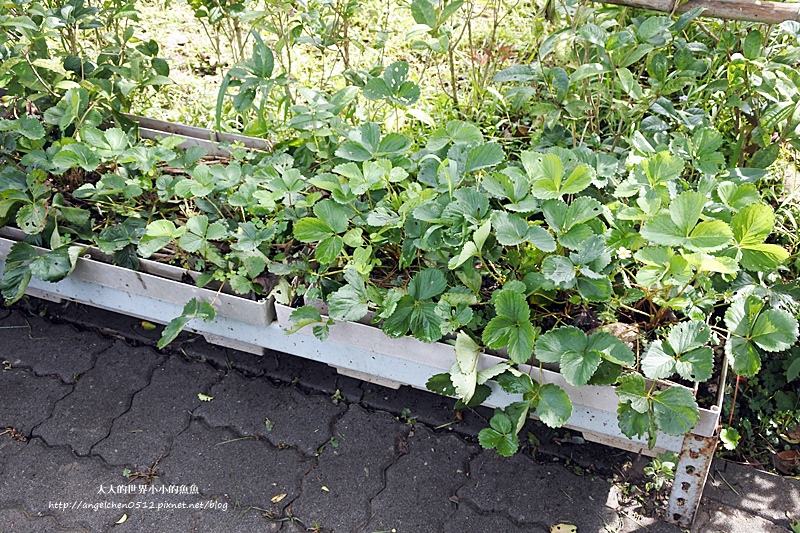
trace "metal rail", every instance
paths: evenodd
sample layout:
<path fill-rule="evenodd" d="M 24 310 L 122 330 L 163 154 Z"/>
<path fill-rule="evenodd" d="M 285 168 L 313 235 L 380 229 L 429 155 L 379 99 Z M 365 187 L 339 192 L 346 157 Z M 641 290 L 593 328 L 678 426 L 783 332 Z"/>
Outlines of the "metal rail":
<path fill-rule="evenodd" d="M 681 4 L 679 0 L 592 0 L 597 2 L 658 11 L 670 13 L 683 13 L 698 7 L 705 9 L 701 16 L 732 20 L 749 21 L 770 24 L 776 24 L 786 21 L 800 21 L 800 4 L 794 4 L 753 0 L 691 0 Z"/>

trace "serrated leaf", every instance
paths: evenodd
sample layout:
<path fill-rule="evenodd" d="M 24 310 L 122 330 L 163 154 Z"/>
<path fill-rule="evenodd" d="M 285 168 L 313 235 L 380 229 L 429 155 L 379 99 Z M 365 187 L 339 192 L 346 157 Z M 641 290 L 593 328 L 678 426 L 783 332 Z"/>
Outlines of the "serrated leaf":
<path fill-rule="evenodd" d="M 655 428 L 652 428 L 652 420 L 648 411 L 640 412 L 632 408 L 629 403 L 624 402 L 619 405 L 617 410 L 619 427 L 623 434 L 630 438 L 639 437 L 643 437 L 649 434 Z"/>
<path fill-rule="evenodd" d="M 430 299 L 439 295 L 447 288 L 447 281 L 445 275 L 438 269 L 430 268 L 421 271 L 414 275 L 408 287 L 408 293 L 415 299 L 419 301 Z"/>
<path fill-rule="evenodd" d="M 703 322 L 693 320 L 677 324 L 671 328 L 667 336 L 667 340 L 674 351 L 678 354 L 686 353 L 694 349 L 706 345 L 711 339 L 711 328 Z"/>
<path fill-rule="evenodd" d="M 214 320 L 216 316 L 215 310 L 209 302 L 199 301 L 193 297 L 184 307 L 182 314 L 169 322 L 163 331 L 162 335 L 157 344 L 158 349 L 162 349 L 174 340 L 186 325 L 191 321 L 195 319 L 202 319 L 206 322 L 210 322 Z"/>
<path fill-rule="evenodd" d="M 653 417 L 658 429 L 669 435 L 684 435 L 690 432 L 699 420 L 699 409 L 691 391 L 682 387 L 675 386 L 666 390 L 654 392 L 652 396 L 653 408 Z"/>
<path fill-rule="evenodd" d="M 509 416 L 501 411 L 497 410 L 490 421 L 490 428 L 485 428 L 479 432 L 478 439 L 481 446 L 487 449 L 496 449 L 499 454 L 503 456 L 512 456 L 517 450 L 519 446 L 518 438 L 514 430 L 514 426 Z"/>
<path fill-rule="evenodd" d="M 533 351 L 533 345 L 536 338 L 536 331 L 530 321 L 530 309 L 523 295 L 511 290 L 500 290 L 494 299 L 497 316 L 492 319 L 483 330 L 482 339 L 487 346 L 494 348 L 508 347 L 509 356 L 513 361 L 521 364 L 527 362 Z"/>
<path fill-rule="evenodd" d="M 345 270 L 345 277 L 348 283 L 339 289 L 330 296 L 328 301 L 329 307 L 329 316 L 335 320 L 352 321 L 357 321 L 364 317 L 368 310 L 368 298 L 365 284 L 363 279 L 355 267 L 349 266 Z"/>
<path fill-rule="evenodd" d="M 762 349 L 769 352 L 777 352 L 786 350 L 796 342 L 798 337 L 798 322 L 794 317 L 785 311 L 775 309 L 771 309 L 761 313 L 756 320 L 751 332 L 751 339 Z"/>
<path fill-rule="evenodd" d="M 572 412 L 572 403 L 567 393 L 555 384 L 545 384 L 540 387 L 538 393 L 539 398 L 536 407 L 535 413 L 538 418 L 549 427 L 554 428 L 563 426 L 570 419 Z"/>
<path fill-rule="evenodd" d="M 304 218 L 297 221 L 294 225 L 293 235 L 301 242 L 318 242 L 336 233 L 323 221 L 315 218 Z"/>
<path fill-rule="evenodd" d="M 44 281 L 55 282 L 62 280 L 70 274 L 75 264 L 72 260 L 69 253 L 69 247 L 65 246 L 54 250 L 46 252 L 39 256 L 30 263 L 29 267 L 31 274 L 35 277 Z"/>
<path fill-rule="evenodd" d="M 331 200 L 324 200 L 315 204 L 313 210 L 318 219 L 323 222 L 336 234 L 342 234 L 347 230 L 349 223 L 349 219 L 347 211 L 342 206 Z"/>
<path fill-rule="evenodd" d="M 338 258 L 344 247 L 343 239 L 337 235 L 333 235 L 320 241 L 317 245 L 315 251 L 315 257 L 322 265 L 330 265 Z"/>
<path fill-rule="evenodd" d="M 527 237 L 529 228 L 528 224 L 524 219 L 517 215 L 508 213 L 504 211 L 495 211 L 492 216 L 492 220 L 496 238 L 499 243 L 504 246 L 513 246 L 518 245 L 525 241 Z"/>
<path fill-rule="evenodd" d="M 312 306 L 303 306 L 296 309 L 290 314 L 290 320 L 293 325 L 285 332 L 288 334 L 294 333 L 306 326 L 322 322 L 322 317 L 317 309 Z"/>
<path fill-rule="evenodd" d="M 497 143 L 491 142 L 476 147 L 469 151 L 465 164 L 464 173 L 466 174 L 478 170 L 493 167 L 503 162 L 505 155 L 501 147 Z"/>
<path fill-rule="evenodd" d="M 671 376 L 675 373 L 675 358 L 673 353 L 668 353 L 669 348 L 665 348 L 661 340 L 657 340 L 648 344 L 647 348 L 642 356 L 641 368 L 643 373 L 650 379 L 664 379 Z"/>
<path fill-rule="evenodd" d="M 599 366 L 602 358 L 600 352 L 595 350 L 589 350 L 584 352 L 568 351 L 561 354 L 560 361 L 560 372 L 567 382 L 574 386 L 582 386 L 587 384 Z"/>
<path fill-rule="evenodd" d="M 569 352 L 576 352 L 581 353 L 586 349 L 587 339 L 583 331 L 573 326 L 564 326 L 549 331 L 543 334 L 537 341 L 535 354 L 537 359 L 543 362 L 558 362 L 563 354 Z"/>
<path fill-rule="evenodd" d="M 450 373 L 441 373 L 433 376 L 426 381 L 426 388 L 433 392 L 449 396 L 456 396 L 456 390 L 452 383 Z"/>
<path fill-rule="evenodd" d="M 569 289 L 575 286 L 575 268 L 573 264 L 568 258 L 558 255 L 549 255 L 544 260 L 542 264 L 541 270 L 546 279 L 550 280 L 558 287 L 564 289 Z"/>
<path fill-rule="evenodd" d="M 601 352 L 603 359 L 619 365 L 633 367 L 636 362 L 636 358 L 630 347 L 628 346 L 617 337 L 605 331 L 596 331 L 588 336 L 585 350 L 596 350 Z"/>
<path fill-rule="evenodd" d="M 643 376 L 636 374 L 628 374 L 620 378 L 618 387 L 616 389 L 616 393 L 622 402 L 628 402 L 632 409 L 640 413 L 648 413 L 650 400 L 646 388 L 646 382 Z"/>

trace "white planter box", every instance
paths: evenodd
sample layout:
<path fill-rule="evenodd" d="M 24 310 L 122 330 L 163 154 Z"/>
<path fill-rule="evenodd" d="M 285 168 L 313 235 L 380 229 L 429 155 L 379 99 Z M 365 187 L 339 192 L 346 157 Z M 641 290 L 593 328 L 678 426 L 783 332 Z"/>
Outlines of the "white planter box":
<path fill-rule="evenodd" d="M 123 313 L 164 324 L 181 313 L 184 305 L 193 298 L 203 301 L 212 302 L 218 317 L 262 327 L 266 327 L 275 320 L 273 300 L 257 301 L 196 286 L 181 281 L 188 272 L 184 269 L 147 260 L 141 260 L 142 271 L 134 271 L 92 259 L 88 250 L 78 261 L 73 272 L 67 279 L 57 283 L 50 283 L 32 279 L 27 294 L 57 301 L 63 298 Z M 187 329 L 203 333 L 211 342 L 263 355 L 263 348 L 231 341 L 226 337 L 192 327 L 197 325 L 194 320 Z M 11 247 L 21 237 L 22 231 L 2 227 L 0 234 L 7 237 L 0 237 L 0 263 L 4 261 Z M 154 316 L 152 310 L 157 302 L 173 310 L 171 315 Z M 133 305 L 135 295 L 144 298 L 148 303 Z M 96 290 L 89 290 L 93 287 L 109 289 L 103 298 Z M 86 286 L 72 287 L 76 282 L 83 282 Z M 40 253 L 47 250 L 36 248 Z"/>
<path fill-rule="evenodd" d="M 350 371 L 412 386 L 421 389 L 426 389 L 426 382 L 434 374 L 448 372 L 456 358 L 453 346 L 442 343 L 425 343 L 411 337 L 395 339 L 388 337 L 378 328 L 360 323 L 337 322 L 329 328 L 329 338 L 322 345 L 327 343 L 352 347 L 352 355 L 345 364 L 338 365 Z M 684 438 L 659 433 L 656 448 L 649 450 L 644 440 L 627 438 L 619 430 L 617 420 L 618 397 L 612 386 L 592 386 L 576 387 L 569 385 L 559 373 L 545 369 L 540 372 L 538 368 L 522 365 L 519 370 L 529 373 L 534 380 L 558 385 L 568 393 L 573 403 L 573 413 L 565 427 L 581 431 L 586 439 L 653 456 L 666 451 L 680 452 Z M 717 404 L 707 409 L 700 409 L 700 420 L 692 433 L 704 437 L 714 436 L 719 419 L 722 397 Z M 522 398 L 505 392 L 493 385 L 493 392 L 485 405 L 492 407 L 503 407 Z M 276 303 L 276 313 L 279 326 L 285 330 L 293 326 L 289 318 L 293 308 Z M 479 362 L 479 370 L 504 361 L 500 357 L 483 354 Z M 314 339 L 311 327 L 305 327 L 293 335 Z M 370 357 L 363 357 L 363 353 L 370 353 Z"/>

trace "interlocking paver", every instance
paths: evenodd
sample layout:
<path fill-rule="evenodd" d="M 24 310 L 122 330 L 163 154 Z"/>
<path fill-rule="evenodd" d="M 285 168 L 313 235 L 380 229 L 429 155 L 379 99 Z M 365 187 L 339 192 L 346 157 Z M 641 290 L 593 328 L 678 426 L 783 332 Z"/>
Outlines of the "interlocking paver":
<path fill-rule="evenodd" d="M 99 337 L 18 314 L 0 312 L 0 345 L 12 371 L 0 370 L 0 424 L 10 419 L 17 429 L 44 437 L 22 442 L 0 434 L 0 531 L 185 531 L 370 533 L 395 529 L 400 533 L 496 531 L 543 533 L 560 520 L 577 524 L 581 533 L 597 531 L 675 533 L 682 529 L 638 514 L 616 502 L 616 490 L 599 476 L 576 476 L 560 462 L 538 463 L 528 456 L 501 458 L 465 442 L 453 433 L 472 435 L 487 424 L 491 411 L 466 411 L 462 420 L 435 433 L 425 427 L 453 421 L 448 401 L 407 388 L 395 392 L 338 375 L 328 366 L 277 353 L 259 357 L 209 345 L 187 335 L 168 350 L 188 352 L 213 364 L 186 363 L 177 357 L 166 362 L 149 347 L 135 348 Z M 716 463 L 693 532 L 768 533 L 787 530 L 787 511 L 794 512 L 800 499 L 800 486 L 791 479 L 774 477 L 746 468 Z M 529 426 L 541 440 L 538 457 L 562 457 L 591 471 L 611 471 L 620 452 L 566 438 L 567 434 Z M 201 495 L 96 493 L 101 484 L 128 486 L 122 469 L 137 466 L 141 472 L 160 456 L 153 487 L 197 484 Z M 198 503 L 210 500 L 228 504 L 228 509 L 98 509 L 82 506 L 60 510 L 49 503 Z M 113 338 L 153 344 L 138 320 L 112 320 L 102 311 L 90 313 L 100 328 L 106 320 L 121 331 L 108 331 Z M 85 328 L 91 323 L 80 306 L 71 306 Z M 403 409 L 418 422 L 412 426 L 399 417 Z M 211 403 L 200 403 L 198 391 L 215 396 Z M 330 398 L 338 389 L 345 402 L 336 406 Z M 12 347 L 16 360 L 6 357 Z M 270 418 L 272 432 L 263 419 Z"/>
<path fill-rule="evenodd" d="M 77 533 L 89 531 L 83 527 L 76 529 L 72 528 L 68 529 L 61 527 L 52 516 L 36 516 L 28 513 L 21 509 L 15 508 L 4 509 L 0 506 L 0 532 L 9 532 L 42 533 L 64 532 Z"/>
<path fill-rule="evenodd" d="M 9 427 L 13 428 L 22 435 L 29 436 L 33 428 L 49 418 L 56 402 L 71 392 L 73 387 L 64 383 L 53 377 L 37 377 L 30 370 L 12 368 L 11 370 L 0 370 L 0 432 Z"/>
<path fill-rule="evenodd" d="M 201 417 L 211 426 L 232 428 L 241 435 L 261 435 L 277 446 L 293 446 L 308 455 L 313 455 L 317 449 L 331 438 L 331 424 L 347 409 L 343 404 L 335 405 L 330 398 L 320 395 L 307 395 L 292 387 L 276 387 L 264 379 L 245 379 L 237 372 L 231 372 L 222 381 L 211 388 L 210 394 L 214 399 L 195 410 L 195 415 Z M 303 411 L 302 419 L 298 419 L 298 412 Z"/>
<path fill-rule="evenodd" d="M 93 447 L 92 452 L 101 456 L 110 464 L 149 467 L 168 452 L 173 437 L 186 429 L 191 419 L 191 412 L 202 403 L 198 394 L 208 392 L 212 384 L 221 378 L 221 373 L 202 363 L 186 362 L 175 355 L 154 370 L 149 384 L 135 394 L 130 409 L 114 421 L 109 436 Z"/>
<path fill-rule="evenodd" d="M 146 386 L 154 369 L 162 360 L 161 356 L 149 348 L 134 349 L 121 341 L 116 341 L 112 347 L 98 355 L 97 360 L 93 368 L 85 373 L 76 384 L 73 392 L 57 402 L 51 418 L 46 421 L 34 430 L 34 435 L 40 436 L 50 445 L 68 444 L 80 455 L 87 455 L 93 446 L 109 434 L 113 420 L 129 409 L 134 393 Z"/>
<path fill-rule="evenodd" d="M 5 464 L 10 461 L 13 456 L 17 454 L 27 445 L 27 441 L 24 441 L 11 438 L 10 434 L 6 434 L 0 437 L 0 476 L 3 473 Z M 0 428 L 0 432 L 5 431 L 5 428 Z"/>
<path fill-rule="evenodd" d="M 786 479 L 746 466 L 723 460 L 718 460 L 713 463 L 703 496 L 703 501 L 708 503 L 710 508 L 719 507 L 719 503 L 727 507 L 738 508 L 748 513 L 776 523 L 788 528 L 790 523 L 786 512 L 794 513 L 795 518 L 800 518 L 800 508 L 796 508 L 797 502 L 800 502 L 800 484 L 786 484 Z"/>
<path fill-rule="evenodd" d="M 618 522 L 619 518 L 615 510 L 608 506 L 609 499 L 616 501 L 616 496 L 612 493 L 610 484 L 597 476 L 577 476 L 560 464 L 540 464 L 526 456 L 518 455 L 508 458 L 499 457 L 494 451 L 483 451 L 471 463 L 470 479 L 458 492 L 459 499 L 471 501 L 481 512 L 505 513 L 519 524 L 555 524 L 563 520 L 573 522 L 580 531 L 602 531 L 605 525 Z M 681 531 L 676 525 L 669 530 L 677 533 Z"/>
<path fill-rule="evenodd" d="M 316 524 L 336 533 L 354 532 L 369 519 L 369 501 L 382 490 L 385 484 L 385 471 L 402 453 L 409 427 L 386 413 L 370 413 L 353 404 L 335 426 L 334 431 L 335 444 L 328 444 L 318 458 L 318 465 L 304 477 L 301 496 L 292 504 L 293 513 L 307 525 Z"/>
<path fill-rule="evenodd" d="M 364 531 L 390 530 L 394 528 L 400 531 L 439 531 L 443 525 L 456 510 L 456 504 L 451 498 L 456 495 L 457 489 L 468 480 L 469 458 L 478 451 L 476 447 L 468 444 L 453 434 L 442 436 L 423 426 L 417 426 L 407 441 L 407 452 L 386 470 L 386 488 L 371 501 L 372 518 Z M 410 512 L 416 509 L 424 509 L 424 512 Z"/>
<path fill-rule="evenodd" d="M 98 458 L 88 457 L 78 457 L 66 447 L 49 447 L 39 439 L 32 439 L 20 452 L 10 458 L 0 479 L 0 506 L 23 508 L 32 516 L 52 516 L 61 526 L 72 530 L 83 528 L 93 531 L 102 531 L 118 520 L 122 513 L 118 510 L 100 508 L 93 510 L 83 505 L 95 504 L 107 500 L 98 490 L 102 484 L 125 483 L 122 472 L 111 468 Z M 57 504 L 63 504 L 65 508 L 59 508 Z M 27 527 L 18 530 L 27 532 Z"/>
<path fill-rule="evenodd" d="M 270 510 L 280 511 L 299 494 L 301 477 L 312 467 L 312 460 L 292 448 L 280 449 L 261 439 L 240 436 L 225 428 L 210 428 L 201 421 L 193 421 L 187 430 L 174 438 L 169 455 L 160 462 L 158 469 L 165 483 L 180 485 L 196 485 L 203 496 L 224 496 L 243 508 L 253 506 Z M 282 494 L 287 495 L 279 502 L 273 505 L 270 500 Z"/>
<path fill-rule="evenodd" d="M 3 348 L 0 359 L 9 361 L 12 367 L 30 368 L 38 375 L 56 375 L 66 383 L 74 383 L 77 377 L 91 368 L 94 364 L 95 356 L 109 347 L 112 342 L 92 332 L 80 332 L 68 325 L 53 325 L 36 316 L 24 316 L 18 312 L 15 312 L 0 322 L 2 328 Z"/>
<path fill-rule="evenodd" d="M 266 533 L 279 530 L 280 526 L 279 522 L 270 522 L 260 511 L 242 509 L 226 498 L 210 498 L 201 496 L 173 495 L 142 495 L 134 497 L 131 502 L 132 508 L 125 511 L 126 517 L 124 522 L 114 526 L 113 533 L 128 533 L 176 531 L 176 525 L 180 525 L 179 531 L 204 533 L 211 532 L 259 532 Z"/>
<path fill-rule="evenodd" d="M 457 511 L 444 525 L 443 529 L 444 533 L 485 532 L 524 533 L 546 533 L 551 530 L 543 524 L 527 524 L 523 525 L 515 524 L 507 515 L 500 513 L 481 513 L 473 506 L 465 502 L 458 505 Z"/>

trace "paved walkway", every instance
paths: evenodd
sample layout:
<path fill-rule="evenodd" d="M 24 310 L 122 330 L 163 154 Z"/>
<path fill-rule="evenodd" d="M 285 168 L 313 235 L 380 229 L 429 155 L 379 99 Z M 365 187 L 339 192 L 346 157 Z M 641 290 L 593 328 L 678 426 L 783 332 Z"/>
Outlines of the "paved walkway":
<path fill-rule="evenodd" d="M 48 307 L 52 322 L 19 310 L 0 310 L 0 532 L 107 531 L 293 532 L 318 531 L 342 533 L 513 532 L 546 533 L 561 521 L 575 524 L 580 532 L 681 532 L 680 528 L 637 514 L 635 504 L 621 505 L 621 489 L 607 480 L 634 456 L 530 424 L 530 430 L 538 441 L 536 452 L 503 459 L 476 446 L 474 436 L 486 423 L 487 411 L 466 412 L 460 421 L 452 412 L 452 400 L 405 388 L 395 391 L 341 376 L 325 366 L 278 353 L 258 357 L 208 345 L 201 339 L 183 335 L 167 354 L 152 349 L 159 332 L 142 328 L 141 321 L 73 305 Z M 787 511 L 800 515 L 800 483 L 729 463 L 716 462 L 693 532 L 788 532 Z"/>

